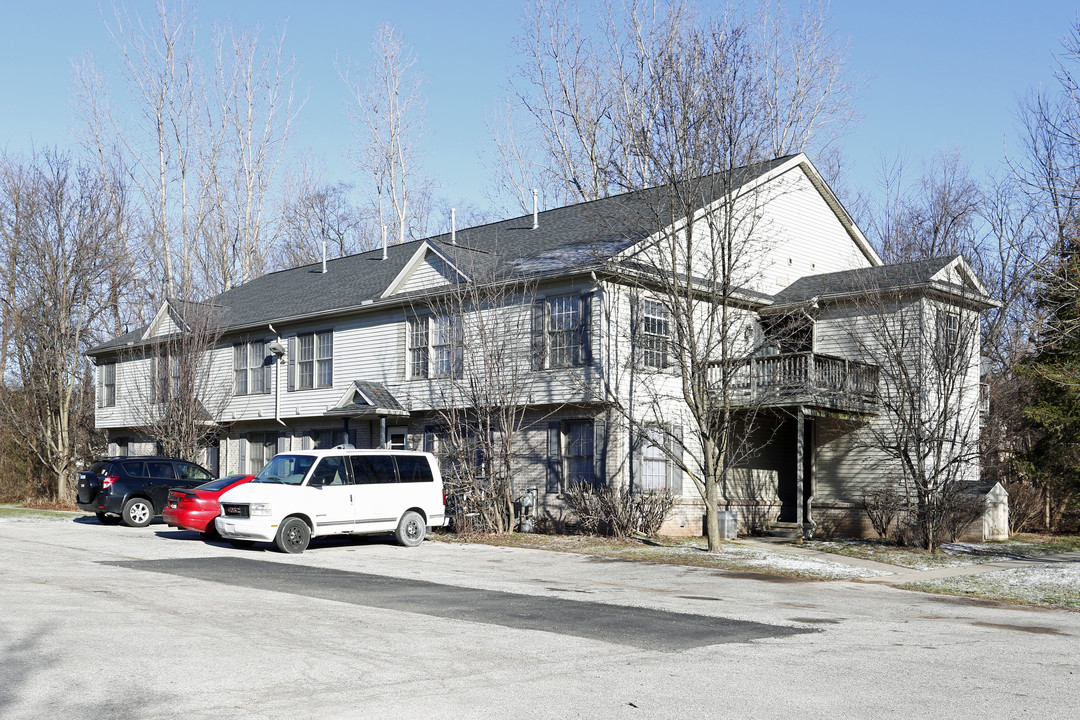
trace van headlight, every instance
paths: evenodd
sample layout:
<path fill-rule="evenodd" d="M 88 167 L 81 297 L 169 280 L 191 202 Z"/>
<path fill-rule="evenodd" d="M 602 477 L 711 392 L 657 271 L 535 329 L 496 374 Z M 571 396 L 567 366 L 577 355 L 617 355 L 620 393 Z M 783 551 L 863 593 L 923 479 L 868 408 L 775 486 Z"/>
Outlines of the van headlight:
<path fill-rule="evenodd" d="M 271 516 L 271 503 L 252 503 L 249 507 L 249 516 Z"/>

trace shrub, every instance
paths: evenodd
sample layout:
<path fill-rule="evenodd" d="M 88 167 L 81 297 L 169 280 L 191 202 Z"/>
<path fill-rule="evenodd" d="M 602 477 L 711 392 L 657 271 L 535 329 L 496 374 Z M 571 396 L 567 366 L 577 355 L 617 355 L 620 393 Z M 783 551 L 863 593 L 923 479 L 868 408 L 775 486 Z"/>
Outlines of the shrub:
<path fill-rule="evenodd" d="M 869 518 L 872 526 L 880 539 L 886 540 L 894 537 L 892 528 L 904 507 L 903 499 L 892 486 L 871 491 L 863 496 L 862 505 Z"/>
<path fill-rule="evenodd" d="M 607 535 L 621 538 L 634 534 L 655 536 L 674 505 L 674 497 L 669 490 L 646 492 L 631 492 L 623 488 L 598 487 L 585 483 L 572 483 L 564 494 L 566 504 L 576 517 L 581 531 L 588 534 Z"/>

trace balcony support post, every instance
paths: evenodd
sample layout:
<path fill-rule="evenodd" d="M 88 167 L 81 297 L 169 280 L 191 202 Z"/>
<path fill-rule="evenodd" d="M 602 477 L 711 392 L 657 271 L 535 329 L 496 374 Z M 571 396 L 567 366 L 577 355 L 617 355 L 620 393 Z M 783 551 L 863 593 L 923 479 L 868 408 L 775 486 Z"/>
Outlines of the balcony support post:
<path fill-rule="evenodd" d="M 804 533 L 804 433 L 805 424 L 803 408 L 800 404 L 796 409 L 797 428 L 796 491 L 797 512 L 796 516 L 797 530 L 796 544 L 803 545 Z"/>

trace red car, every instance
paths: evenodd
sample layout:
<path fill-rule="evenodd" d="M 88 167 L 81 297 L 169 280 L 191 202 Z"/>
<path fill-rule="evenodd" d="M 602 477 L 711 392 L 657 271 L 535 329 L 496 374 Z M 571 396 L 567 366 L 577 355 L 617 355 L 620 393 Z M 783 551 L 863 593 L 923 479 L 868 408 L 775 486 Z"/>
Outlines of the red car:
<path fill-rule="evenodd" d="M 236 475 L 216 479 L 191 489 L 176 488 L 169 491 L 166 506 L 162 513 L 163 520 L 170 526 L 202 533 L 204 537 L 216 537 L 217 533 L 214 521 L 219 514 L 218 498 L 226 491 L 252 480 L 255 475 Z"/>

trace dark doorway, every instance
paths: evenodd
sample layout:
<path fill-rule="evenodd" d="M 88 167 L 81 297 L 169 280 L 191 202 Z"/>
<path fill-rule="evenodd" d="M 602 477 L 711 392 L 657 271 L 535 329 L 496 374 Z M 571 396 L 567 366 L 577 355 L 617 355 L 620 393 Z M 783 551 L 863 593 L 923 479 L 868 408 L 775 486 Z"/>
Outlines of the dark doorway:
<path fill-rule="evenodd" d="M 776 438 L 776 450 L 783 459 L 778 476 L 778 493 L 781 505 L 778 522 L 797 523 L 797 467 L 798 457 L 797 434 L 797 418 L 785 418 Z M 804 512 L 806 499 L 810 496 L 812 485 L 814 422 L 813 418 L 806 417 L 804 421 L 803 464 L 803 492 Z"/>

